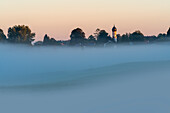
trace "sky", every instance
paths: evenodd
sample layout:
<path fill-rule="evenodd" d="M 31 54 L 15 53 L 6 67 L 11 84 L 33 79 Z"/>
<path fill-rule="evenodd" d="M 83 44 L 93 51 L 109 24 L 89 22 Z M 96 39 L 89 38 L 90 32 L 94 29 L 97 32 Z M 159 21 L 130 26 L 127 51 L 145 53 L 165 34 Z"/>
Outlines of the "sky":
<path fill-rule="evenodd" d="M 78 27 L 82 29 L 86 33 L 86 37 L 87 37 L 95 32 L 96 28 L 105 29 L 111 36 L 111 29 L 115 23 L 116 27 L 117 26 L 119 34 L 123 34 L 127 32 L 132 32 L 136 30 L 140 30 L 146 35 L 158 35 L 158 33 L 165 33 L 170 26 L 170 0 L 0 0 L 0 5 L 1 3 L 0 10 L 1 15 L 0 22 L 0 28 L 4 30 L 5 34 L 7 34 L 8 28 L 17 25 L 23 25 L 21 24 L 27 25 L 31 28 L 32 32 L 36 33 L 35 40 L 42 40 L 45 34 L 47 34 L 52 37 L 58 40 L 64 40 L 69 39 L 70 34 L 72 30 Z"/>

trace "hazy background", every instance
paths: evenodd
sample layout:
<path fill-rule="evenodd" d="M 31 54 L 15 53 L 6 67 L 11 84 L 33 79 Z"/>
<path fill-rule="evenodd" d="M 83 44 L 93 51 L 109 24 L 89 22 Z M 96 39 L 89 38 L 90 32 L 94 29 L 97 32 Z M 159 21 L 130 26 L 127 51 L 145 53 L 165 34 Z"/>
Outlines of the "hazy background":
<path fill-rule="evenodd" d="M 36 32 L 36 40 L 42 39 L 45 33 L 49 34 L 51 37 L 55 37 L 57 39 L 68 39 L 70 34 L 71 30 L 76 27 L 81 27 L 85 32 L 87 37 L 94 32 L 96 28 L 104 29 L 111 34 L 111 28 L 115 23 L 118 28 L 118 33 L 122 34 L 126 32 L 131 32 L 139 28 L 144 34 L 149 35 L 156 35 L 161 32 L 166 32 L 169 26 L 170 20 L 170 11 L 169 13 L 170 7 L 169 8 L 170 0 L 1 0 L 0 3 L 1 4 L 0 11 L 1 15 L 0 22 L 0 27 L 7 33 L 8 27 L 18 24 L 22 24 L 29 25 L 34 32 Z"/>

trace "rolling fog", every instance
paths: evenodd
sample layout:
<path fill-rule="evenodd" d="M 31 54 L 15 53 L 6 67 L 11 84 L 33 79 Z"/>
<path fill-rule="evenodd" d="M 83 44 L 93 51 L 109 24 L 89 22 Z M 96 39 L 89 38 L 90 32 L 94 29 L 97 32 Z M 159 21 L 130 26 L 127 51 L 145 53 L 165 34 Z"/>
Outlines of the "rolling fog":
<path fill-rule="evenodd" d="M 5 113 L 83 113 L 144 113 L 142 112 L 151 113 L 159 113 L 161 112 L 166 113 L 170 112 L 170 93 L 169 89 L 170 83 L 170 43 L 156 43 L 158 44 L 142 45 L 118 45 L 113 47 L 99 48 L 87 48 L 49 47 L 30 47 L 19 45 L 0 45 L 0 112 Z"/>

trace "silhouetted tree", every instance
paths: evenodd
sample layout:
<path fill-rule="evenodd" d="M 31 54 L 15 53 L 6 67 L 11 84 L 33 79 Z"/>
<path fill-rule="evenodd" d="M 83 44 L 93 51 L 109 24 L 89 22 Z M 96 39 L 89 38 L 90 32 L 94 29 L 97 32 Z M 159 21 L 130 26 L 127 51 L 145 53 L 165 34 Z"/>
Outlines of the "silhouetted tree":
<path fill-rule="evenodd" d="M 168 41 L 167 35 L 164 33 L 160 33 L 157 37 L 157 41 Z"/>
<path fill-rule="evenodd" d="M 166 36 L 166 34 L 164 33 L 160 33 L 158 36 L 158 38 L 164 39 Z"/>
<path fill-rule="evenodd" d="M 167 37 L 170 37 L 170 27 L 169 30 L 167 32 Z"/>
<path fill-rule="evenodd" d="M 146 42 L 149 42 L 147 43 L 155 41 L 158 39 L 157 37 L 153 35 L 154 36 L 146 36 L 144 37 Z"/>
<path fill-rule="evenodd" d="M 6 41 L 6 37 L 2 29 L 0 29 L 0 42 L 5 41 Z"/>
<path fill-rule="evenodd" d="M 144 36 L 139 30 L 137 31 L 136 31 L 131 34 L 130 35 L 129 37 L 130 41 L 136 42 L 143 41 L 144 41 Z"/>
<path fill-rule="evenodd" d="M 130 42 L 129 35 L 127 32 L 126 34 L 124 34 L 120 37 L 119 42 Z"/>
<path fill-rule="evenodd" d="M 89 46 L 95 46 L 96 44 L 96 40 L 94 36 L 92 35 L 90 35 L 87 40 L 86 44 Z"/>
<path fill-rule="evenodd" d="M 94 34 L 94 37 L 97 41 L 97 38 L 101 30 L 98 28 L 97 28 Z"/>
<path fill-rule="evenodd" d="M 51 38 L 50 43 L 53 45 L 58 45 L 57 41 L 53 38 Z"/>
<path fill-rule="evenodd" d="M 83 45 L 83 44 L 85 40 L 85 33 L 81 30 L 83 29 L 78 28 L 74 29 L 71 33 L 70 38 L 71 38 L 70 43 L 71 45 L 75 45 L 78 44 Z"/>
<path fill-rule="evenodd" d="M 98 37 L 97 35 L 97 40 L 98 44 L 102 44 L 106 43 L 111 40 L 111 38 L 108 33 L 104 30 L 101 30 L 99 33 Z"/>
<path fill-rule="evenodd" d="M 50 37 L 46 34 L 45 34 L 43 42 L 44 45 L 46 45 L 50 44 Z"/>
<path fill-rule="evenodd" d="M 47 34 L 44 36 L 43 45 L 60 45 L 62 44 L 58 41 L 57 41 L 53 38 L 50 39 L 50 38 Z"/>
<path fill-rule="evenodd" d="M 96 40 L 94 36 L 92 35 L 91 34 L 88 38 L 89 42 L 96 42 Z"/>
<path fill-rule="evenodd" d="M 17 25 L 19 26 L 15 26 L 11 28 L 11 26 L 8 30 L 8 38 L 9 42 L 16 43 L 32 44 L 30 43 L 35 40 L 33 38 L 35 37 L 35 33 L 32 33 L 30 28 L 28 26 L 22 25 Z"/>

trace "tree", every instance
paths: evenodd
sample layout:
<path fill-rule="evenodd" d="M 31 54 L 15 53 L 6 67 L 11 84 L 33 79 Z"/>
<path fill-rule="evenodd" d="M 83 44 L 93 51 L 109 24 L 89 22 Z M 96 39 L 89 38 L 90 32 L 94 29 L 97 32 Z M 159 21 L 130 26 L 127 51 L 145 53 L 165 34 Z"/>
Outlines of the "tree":
<path fill-rule="evenodd" d="M 101 30 L 98 28 L 97 28 L 94 34 L 94 37 L 96 40 Z"/>
<path fill-rule="evenodd" d="M 152 42 L 158 39 L 155 35 L 151 36 L 145 36 L 145 42 Z"/>
<path fill-rule="evenodd" d="M 99 44 L 103 44 L 109 42 L 107 41 L 111 40 L 111 38 L 108 33 L 104 30 L 101 30 L 99 33 L 98 37 L 97 35 L 97 41 Z"/>
<path fill-rule="evenodd" d="M 50 37 L 46 34 L 44 37 L 43 43 L 44 45 L 48 45 L 50 42 Z"/>
<path fill-rule="evenodd" d="M 33 38 L 35 37 L 35 33 L 32 33 L 30 28 L 28 26 L 22 25 L 18 25 L 17 27 L 17 25 L 13 27 L 11 29 L 11 26 L 8 30 L 8 38 L 9 42 L 16 43 L 17 43 L 31 44 L 31 42 L 35 40 Z"/>
<path fill-rule="evenodd" d="M 166 39 L 167 35 L 164 33 L 160 33 L 157 37 L 157 41 L 167 41 L 167 37 Z"/>
<path fill-rule="evenodd" d="M 0 29 L 0 42 L 7 40 L 6 39 L 6 37 L 2 29 Z"/>
<path fill-rule="evenodd" d="M 170 37 L 170 27 L 169 30 L 167 32 L 167 36 Z"/>
<path fill-rule="evenodd" d="M 57 42 L 54 38 L 50 38 L 47 34 L 44 36 L 43 45 L 61 45 L 61 43 Z"/>
<path fill-rule="evenodd" d="M 139 41 L 144 41 L 144 36 L 141 32 L 141 31 L 138 30 L 136 31 L 131 34 L 130 33 L 129 39 L 132 41 L 138 42 Z"/>
<path fill-rule="evenodd" d="M 129 36 L 129 34 L 127 33 L 125 34 L 123 34 L 120 38 L 120 42 L 129 42 L 130 41 Z"/>
<path fill-rule="evenodd" d="M 96 40 L 94 36 L 92 35 L 90 35 L 87 40 L 87 42 L 86 42 L 88 46 L 95 46 L 96 44 Z"/>
<path fill-rule="evenodd" d="M 162 34 L 161 32 L 158 36 L 158 38 L 160 38 L 164 39 L 166 36 L 166 34 L 164 33 Z"/>
<path fill-rule="evenodd" d="M 92 35 L 91 34 L 88 38 L 88 41 L 91 42 L 96 42 L 96 40 L 94 36 Z"/>
<path fill-rule="evenodd" d="M 77 28 L 75 29 L 71 32 L 70 39 L 71 37 L 70 44 L 73 45 L 79 44 L 82 45 L 84 43 L 85 39 L 85 33 L 81 30 L 83 29 Z"/>
<path fill-rule="evenodd" d="M 56 40 L 53 38 L 52 37 L 50 41 L 51 45 L 58 45 Z"/>

